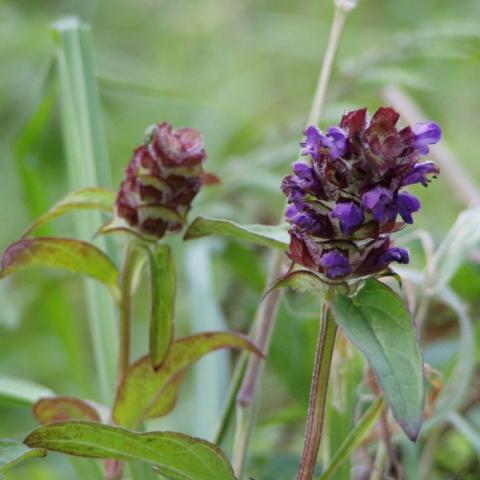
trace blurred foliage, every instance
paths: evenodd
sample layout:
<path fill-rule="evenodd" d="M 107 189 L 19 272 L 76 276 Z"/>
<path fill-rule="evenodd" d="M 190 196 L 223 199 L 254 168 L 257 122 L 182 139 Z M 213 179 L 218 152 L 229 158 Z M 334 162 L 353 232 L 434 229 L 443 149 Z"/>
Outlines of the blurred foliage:
<path fill-rule="evenodd" d="M 329 0 L 45 0 L 4 0 L 0 2 L 0 120 L 2 127 L 0 141 L 2 225 L 0 243 L 2 249 L 18 237 L 33 219 L 68 191 L 63 148 L 51 26 L 59 17 L 75 14 L 91 24 L 95 47 L 95 64 L 108 139 L 114 185 L 118 184 L 133 149 L 149 124 L 163 120 L 203 130 L 208 154 L 207 169 L 221 176 L 222 184 L 203 191 L 192 213 L 227 217 L 243 223 L 277 223 L 284 202 L 278 184 L 297 154 L 297 146 L 315 85 L 334 3 Z M 345 108 L 367 105 L 372 110 L 381 103 L 380 89 L 393 82 L 407 89 L 429 115 L 443 127 L 444 137 L 460 162 L 480 185 L 477 151 L 480 102 L 480 3 L 476 0 L 402 0 L 361 0 L 358 8 L 348 17 L 323 121 L 335 121 Z M 17 276 L 0 284 L 0 373 L 34 380 L 60 393 L 95 397 L 95 374 L 80 280 L 42 271 Z M 283 301 L 265 379 L 258 427 L 254 435 L 251 475 L 258 480 L 289 480 L 293 475 L 300 450 L 316 332 L 318 303 L 308 295 L 288 294 Z M 264 288 L 268 253 L 253 247 L 221 240 L 212 251 L 212 287 L 227 324 L 236 330 L 247 331 Z M 475 479 L 480 477 L 479 454 L 471 437 L 446 419 L 428 431 L 416 446 L 405 447 L 399 439 L 400 455 L 409 479 Z M 477 341 L 475 376 L 459 410 L 475 434 L 480 437 L 478 398 L 480 346 L 480 272 L 478 254 L 467 259 L 450 283 L 470 311 Z M 427 362 L 447 373 L 459 348 L 458 323 L 449 310 L 434 303 L 428 313 L 422 332 Z M 448 179 L 440 177 L 427 191 L 415 188 L 424 205 L 417 217 L 416 228 L 430 231 L 437 246 L 463 207 L 454 199 Z M 77 478 L 65 459 L 53 454 L 48 461 L 34 460 L 5 476 L 8 480 Z M 2 405 L 0 412 L 0 437 L 22 438 L 36 423 L 27 407 Z M 192 382 L 184 386 L 182 400 L 175 413 L 153 426 L 192 433 L 195 402 L 188 397 Z M 146 347 L 146 286 L 141 282 L 135 309 L 135 353 L 143 353 Z M 179 335 L 193 328 L 187 274 L 181 273 L 177 310 Z M 48 233 L 68 235 L 72 221 L 63 219 L 48 228 Z M 415 242 L 412 269 L 422 270 L 424 262 L 421 248 Z M 186 245 L 175 245 L 177 255 L 184 256 Z"/>

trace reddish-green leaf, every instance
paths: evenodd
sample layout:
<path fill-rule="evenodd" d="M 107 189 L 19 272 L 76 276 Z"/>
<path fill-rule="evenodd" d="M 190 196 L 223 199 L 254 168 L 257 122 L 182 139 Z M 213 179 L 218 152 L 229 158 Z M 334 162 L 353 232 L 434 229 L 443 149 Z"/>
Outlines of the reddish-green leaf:
<path fill-rule="evenodd" d="M 236 480 L 233 471 L 222 451 L 216 446 L 206 441 L 179 433 L 165 432 L 136 433 L 122 428 L 87 422 L 60 422 L 41 427 L 29 434 L 25 440 L 26 444 L 32 447 L 39 447 L 67 454 L 92 458 L 114 459 L 121 460 L 137 460 L 145 462 L 156 467 L 161 474 L 172 480 Z"/>
<path fill-rule="evenodd" d="M 99 187 L 97 188 L 87 188 L 75 191 L 70 193 L 57 203 L 47 212 L 39 217 L 28 229 L 23 236 L 29 235 L 32 231 L 49 222 L 68 213 L 78 210 L 102 210 L 108 212 L 112 212 L 116 194 L 114 191 Z"/>
<path fill-rule="evenodd" d="M 150 317 L 149 348 L 152 365 L 157 369 L 165 359 L 167 355 L 173 340 L 173 328 L 175 304 L 176 282 L 176 272 L 175 263 L 168 245 L 163 244 L 156 247 L 154 251 L 148 250 L 150 278 Z"/>
<path fill-rule="evenodd" d="M 157 415 L 159 411 L 170 411 L 171 400 L 174 395 L 172 391 L 180 385 L 180 381 L 174 386 L 175 378 L 187 368 L 206 354 L 219 349 L 225 348 L 244 349 L 262 355 L 255 345 L 245 336 L 238 334 L 226 332 L 209 332 L 195 335 L 178 340 L 173 343 L 167 356 L 160 370 L 156 371 L 152 368 L 149 356 L 145 356 L 132 365 L 127 371 L 126 375 L 119 387 L 113 411 L 113 417 L 118 424 L 134 429 L 140 421 Z"/>
<path fill-rule="evenodd" d="M 42 266 L 53 267 L 87 275 L 103 283 L 116 295 L 118 287 L 117 285 L 118 273 L 116 268 L 110 259 L 100 250 L 92 244 L 82 241 L 64 238 L 43 237 L 31 239 L 23 239 L 10 245 L 5 252 L 2 259 L 2 269 L 0 273 L 1 279 L 17 271 L 36 266 Z"/>
<path fill-rule="evenodd" d="M 96 422 L 100 422 L 100 415 L 94 407 L 88 403 L 80 399 L 72 397 L 55 397 L 51 398 L 45 398 L 41 399 L 34 405 L 33 410 L 35 416 L 41 424 L 46 424 L 54 422 L 72 420 L 87 420 Z"/>
<path fill-rule="evenodd" d="M 46 455 L 45 450 L 37 448 L 30 448 L 22 443 L 12 440 L 4 439 L 0 439 L 0 474 L 5 472 L 10 468 L 24 460 L 34 457 L 42 457 Z"/>

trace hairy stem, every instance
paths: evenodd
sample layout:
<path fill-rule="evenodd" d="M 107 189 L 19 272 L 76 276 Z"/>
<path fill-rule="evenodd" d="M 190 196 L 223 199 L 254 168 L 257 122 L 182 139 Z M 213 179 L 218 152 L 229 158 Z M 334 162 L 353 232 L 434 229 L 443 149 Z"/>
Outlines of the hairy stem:
<path fill-rule="evenodd" d="M 242 478 L 248 451 L 248 444 L 254 424 L 255 410 L 255 392 L 263 372 L 263 360 L 250 357 L 245 376 L 239 390 L 237 398 L 237 430 L 234 442 L 232 463 L 237 477 Z M 321 117 L 334 61 L 343 29 L 347 9 L 337 5 L 332 23 L 331 31 L 311 108 L 308 118 L 307 124 L 313 123 L 318 124 Z M 255 319 L 256 329 L 254 340 L 263 352 L 267 355 L 269 348 L 271 336 L 275 325 L 279 302 L 282 296 L 281 292 L 274 290 L 258 308 Z M 270 280 L 277 278 L 282 272 L 282 265 L 285 257 L 284 252 L 276 251 L 273 255 L 269 276 Z"/>
<path fill-rule="evenodd" d="M 328 385 L 332 356 L 334 348 L 337 327 L 330 311 L 329 305 L 326 301 L 323 306 L 321 328 L 317 346 L 310 395 L 306 427 L 304 441 L 304 447 L 300 465 L 297 475 L 297 480 L 311 480 L 314 474 L 323 428 Z"/>

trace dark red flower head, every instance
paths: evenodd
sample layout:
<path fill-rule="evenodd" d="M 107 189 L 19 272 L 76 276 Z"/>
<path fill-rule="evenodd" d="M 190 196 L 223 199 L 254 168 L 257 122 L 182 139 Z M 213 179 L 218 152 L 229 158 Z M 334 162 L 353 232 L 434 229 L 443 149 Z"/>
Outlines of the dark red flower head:
<path fill-rule="evenodd" d="M 144 145 L 138 147 L 134 152 L 133 157 L 127 167 L 116 201 L 117 215 L 141 233 L 161 238 L 169 231 L 179 231 L 184 224 L 193 199 L 199 191 L 202 184 L 203 162 L 206 156 L 202 136 L 199 131 L 189 128 L 182 128 L 174 130 L 170 124 L 164 122 L 149 128 Z"/>

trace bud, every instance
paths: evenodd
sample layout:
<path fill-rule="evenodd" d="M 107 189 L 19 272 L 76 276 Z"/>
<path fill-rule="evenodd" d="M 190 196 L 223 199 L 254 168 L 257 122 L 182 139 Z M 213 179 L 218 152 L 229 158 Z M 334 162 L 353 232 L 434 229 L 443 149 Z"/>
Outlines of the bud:
<path fill-rule="evenodd" d="M 305 132 L 305 141 L 301 143 L 302 155 L 310 157 L 310 163 L 296 162 L 293 166 L 293 173 L 283 179 L 282 190 L 288 199 L 289 206 L 286 211 L 287 221 L 291 224 L 290 233 L 291 240 L 289 255 L 294 262 L 317 271 L 330 280 L 340 280 L 379 273 L 387 268 L 391 262 L 409 263 L 408 250 L 393 246 L 390 234 L 413 222 L 413 214 L 421 208 L 420 202 L 416 197 L 401 189 L 405 186 L 418 183 L 427 186 L 431 176 L 436 176 L 440 171 L 434 162 L 419 162 L 421 156 L 429 153 L 429 145 L 437 143 L 441 136 L 440 128 L 433 122 L 418 124 L 413 129 L 408 126 L 399 130 L 396 126 L 400 116 L 394 109 L 382 107 L 368 120 L 366 108 L 344 114 L 339 126 L 329 127 L 324 135 L 316 126 L 309 126 Z"/>
<path fill-rule="evenodd" d="M 117 216 L 122 218 L 133 228 L 146 235 L 161 238 L 168 232 L 174 232 L 180 230 L 186 222 L 186 217 L 191 207 L 191 202 L 201 188 L 203 171 L 202 164 L 206 156 L 201 132 L 190 128 L 182 128 L 174 130 L 170 124 L 163 123 L 151 126 L 147 131 L 144 144 L 136 149 L 130 162 L 125 171 L 125 176 L 117 196 L 116 205 Z"/>

